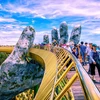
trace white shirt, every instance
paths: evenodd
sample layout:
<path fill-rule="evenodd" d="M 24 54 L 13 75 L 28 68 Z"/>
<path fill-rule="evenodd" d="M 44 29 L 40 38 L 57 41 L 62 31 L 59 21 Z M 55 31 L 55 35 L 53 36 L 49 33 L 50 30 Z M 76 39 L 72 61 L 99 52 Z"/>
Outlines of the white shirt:
<path fill-rule="evenodd" d="M 72 53 L 72 51 L 70 47 L 66 47 L 64 48 Z"/>
<path fill-rule="evenodd" d="M 89 55 L 91 51 L 92 51 L 90 47 L 87 47 L 86 50 L 85 54 L 86 53 L 88 55 Z"/>

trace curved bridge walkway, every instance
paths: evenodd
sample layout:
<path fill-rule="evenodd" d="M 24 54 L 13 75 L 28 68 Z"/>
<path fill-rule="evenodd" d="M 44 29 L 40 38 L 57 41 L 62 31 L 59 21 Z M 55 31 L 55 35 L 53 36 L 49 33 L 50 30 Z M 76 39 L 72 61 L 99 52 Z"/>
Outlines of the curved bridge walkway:
<path fill-rule="evenodd" d="M 77 80 L 73 83 L 71 87 L 74 97 L 75 100 L 88 100 L 88 98 L 86 97 L 84 92 L 83 91 L 82 84 L 79 77 L 78 79 L 77 77 Z M 78 72 L 77 68 L 72 68 L 67 74 L 67 78 L 70 80 L 72 76 L 76 73 L 77 70 Z M 97 69 L 96 70 L 96 78 L 97 82 L 95 84 L 98 89 L 99 93 L 100 91 L 100 78 L 98 74 Z M 89 68 L 89 65 L 85 66 L 82 66 L 86 71 L 87 72 Z M 88 84 L 92 85 L 88 82 L 90 82 L 87 77 L 87 80 L 86 80 Z M 87 74 L 84 74 L 83 78 L 84 77 L 88 75 L 89 77 L 90 75 L 89 74 L 85 75 Z M 80 77 L 80 75 L 78 76 Z M 81 67 L 81 66 L 80 65 L 80 67 Z M 81 74 L 81 73 L 80 72 L 80 74 Z M 86 83 L 86 85 L 87 85 L 87 84 Z M 91 91 L 91 90 L 90 89 L 90 91 Z M 100 100 L 100 97 L 99 98 Z M 93 100 L 94 100 L 94 99 L 93 98 Z M 96 100 L 96 99 L 95 98 L 95 100 Z"/>
<path fill-rule="evenodd" d="M 95 86 L 94 84 L 90 78 L 87 73 L 84 69 L 84 68 L 87 70 L 88 70 L 88 66 L 83 66 L 85 67 L 83 68 L 79 62 L 71 53 L 67 51 L 62 48 L 55 48 L 53 49 L 53 53 L 50 53 L 47 48 L 43 48 L 46 50 L 36 49 L 31 48 L 30 51 L 30 53 L 31 57 L 39 62 L 43 65 L 45 65 L 45 70 L 46 70 L 41 84 L 39 89 L 34 100 L 100 100 L 100 85 L 99 83 L 95 83 Z M 6 52 L 8 51 L 9 53 L 11 52 L 13 48 L 11 47 L 12 48 L 6 47 L 8 48 L 0 48 L 0 50 Z M 96 79 L 99 80 L 99 77 L 96 70 Z M 22 99 L 18 98 L 16 99 L 19 100 L 24 100 Z M 34 99 L 29 99 L 31 100 L 33 100 Z M 72 70 L 75 69 L 75 71 Z M 28 99 L 24 99 L 27 100 L 29 100 Z M 97 89 L 96 87 L 97 85 Z"/>
<path fill-rule="evenodd" d="M 57 58 L 58 66 L 60 67 L 57 67 L 58 69 L 57 75 L 58 79 L 57 78 L 54 86 L 54 90 L 56 86 L 56 90 L 57 89 L 56 85 L 59 83 L 57 82 L 61 83 L 57 86 L 61 88 L 61 89 L 60 93 L 54 92 L 56 91 L 55 89 L 53 93 L 54 95 L 51 100 L 60 100 L 58 99 L 64 100 L 62 99 L 66 100 L 68 99 L 69 100 L 75 100 L 73 99 L 78 100 L 99 100 L 100 98 L 100 92 L 97 93 L 97 91 L 100 91 L 100 83 L 98 82 L 94 84 L 98 87 L 96 88 L 94 85 L 86 71 L 88 70 L 88 65 L 83 68 L 80 67 L 82 67 L 77 60 L 73 55 L 72 57 L 72 54 L 65 50 L 61 48 L 54 48 L 53 51 Z M 65 88 L 61 87 L 63 86 L 61 85 L 63 80 L 66 80 L 67 77 L 67 81 L 68 81 L 64 87 Z M 67 92 L 69 88 L 68 87 L 71 87 L 72 91 L 72 94 L 71 92 L 67 94 L 67 97 L 70 97 L 68 98 L 67 99 L 65 93 Z M 96 79 L 99 80 L 100 80 L 98 75 L 97 73 L 97 69 L 96 72 Z M 77 76 L 78 73 L 78 77 L 76 76 L 76 78 L 74 77 L 76 73 Z M 44 48 L 47 50 L 48 50 L 48 48 Z M 75 69 L 75 71 L 71 71 L 74 69 Z M 93 89 L 97 89 L 96 91 Z M 94 92 L 94 97 L 93 95 Z M 96 92 L 97 94 L 95 94 Z M 98 96 L 96 95 L 98 94 Z M 74 94 L 74 98 L 73 96 Z M 47 100 L 49 100 L 48 98 Z M 68 83 L 68 86 L 67 85 Z"/>

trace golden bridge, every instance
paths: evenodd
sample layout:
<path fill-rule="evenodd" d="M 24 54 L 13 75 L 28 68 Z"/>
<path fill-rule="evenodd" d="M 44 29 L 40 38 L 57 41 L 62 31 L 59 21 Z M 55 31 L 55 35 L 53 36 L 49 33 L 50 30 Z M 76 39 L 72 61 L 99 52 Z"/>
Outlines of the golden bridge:
<path fill-rule="evenodd" d="M 55 47 L 53 48 L 53 52 L 50 52 L 50 48 L 44 47 L 44 49 L 40 49 L 40 47 L 36 47 L 38 48 L 31 48 L 29 52 L 30 53 L 30 57 L 38 62 L 45 67 L 44 77 L 43 78 L 41 84 L 35 97 L 33 98 L 32 99 L 32 94 L 28 92 L 24 92 L 16 96 L 16 100 L 100 100 L 100 84 L 94 84 L 90 77 L 87 73 L 88 66 L 83 67 L 77 59 L 69 52 L 64 49 L 59 47 Z M 13 46 L 0 46 L 0 52 L 4 52 L 11 53 L 12 49 L 13 51 Z M 96 78 L 99 79 L 99 77 L 100 76 L 96 75 Z"/>

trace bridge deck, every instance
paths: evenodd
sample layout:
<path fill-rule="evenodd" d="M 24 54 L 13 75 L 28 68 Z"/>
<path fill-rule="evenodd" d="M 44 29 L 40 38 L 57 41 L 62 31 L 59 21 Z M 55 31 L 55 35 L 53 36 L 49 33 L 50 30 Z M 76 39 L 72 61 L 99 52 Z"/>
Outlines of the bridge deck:
<path fill-rule="evenodd" d="M 72 89 L 75 99 L 76 100 L 86 100 L 83 93 L 79 79 L 77 79 L 75 83 L 72 85 Z M 97 81 L 97 83 L 95 83 L 95 84 L 100 92 L 100 80 L 97 69 L 96 68 L 96 73 L 95 77 Z M 70 76 L 74 76 L 72 75 L 76 72 L 75 71 L 71 71 L 69 72 L 67 77 L 70 78 L 72 77 Z M 87 65 L 88 66 L 84 66 L 85 70 L 88 71 L 89 66 Z"/>
<path fill-rule="evenodd" d="M 78 78 L 74 84 L 73 83 L 72 89 L 75 99 L 76 100 L 88 100 L 84 98 L 84 93 L 83 93 L 79 79 Z M 50 92 L 47 92 L 47 91 L 51 89 L 49 88 L 48 90 L 47 85 L 49 85 L 49 84 L 46 84 L 48 83 L 50 83 L 50 86 L 51 88 L 53 86 L 53 82 L 52 84 L 49 82 L 48 77 L 49 77 L 50 77 L 51 73 L 51 71 L 52 73 L 53 71 L 55 76 L 56 71 L 54 72 L 54 71 L 55 70 L 51 69 L 52 70 L 48 69 L 48 71 L 50 74 L 45 73 L 46 75 L 44 76 L 47 76 L 46 80 L 45 78 L 46 81 L 44 82 L 45 84 L 42 84 L 42 87 L 40 92 L 38 91 L 39 96 L 36 97 L 39 97 L 41 93 L 41 97 L 42 99 L 40 100 L 44 100 L 43 97 L 45 95 L 47 94 L 46 93 L 48 94 Z M 54 58 L 49 56 L 50 59 L 49 58 L 48 60 L 47 55 L 48 54 L 40 52 L 40 50 L 36 51 L 38 50 L 35 51 L 35 49 L 30 52 L 32 53 L 33 51 L 33 54 L 36 53 L 36 55 L 40 56 L 41 57 L 39 58 L 43 57 L 44 54 L 45 59 L 43 60 L 45 61 L 46 58 L 47 59 L 49 63 L 47 64 L 51 64 L 51 65 L 49 66 L 53 66 L 52 65 L 51 63 L 50 60 L 51 62 L 50 58 L 51 59 L 54 60 L 51 58 Z M 76 71 L 69 71 L 67 75 L 69 75 L 66 77 L 71 78 L 72 77 L 75 72 L 76 74 Z M 100 80 L 98 74 L 97 69 L 96 68 L 96 80 L 99 81 Z M 99 91 L 100 91 L 100 82 L 94 84 L 98 87 Z M 7 50 L 3 49 L 6 51 L 11 52 L 12 48 L 9 48 L 9 51 L 7 47 Z M 84 66 L 84 67 L 86 70 L 87 72 L 88 68 L 88 64 L 87 66 Z M 46 92 L 45 92 L 43 92 L 44 87 L 45 88 L 46 85 Z M 38 60 L 39 57 L 35 57 L 38 61 L 42 61 L 39 59 Z M 35 100 L 39 100 L 41 99 L 37 99 Z M 44 62 L 41 62 L 42 63 L 44 64 Z M 66 60 L 65 58 L 64 62 Z M 68 61 L 67 59 L 66 63 Z M 54 64 L 53 60 L 52 62 Z M 47 68 L 51 68 L 51 67 L 49 67 Z M 54 78 L 52 75 L 53 79 L 54 79 Z M 84 78 L 87 79 L 87 78 L 88 77 Z M 98 100 L 96 99 L 95 99 L 93 100 Z M 58 58 L 60 57 L 59 55 Z M 50 80 L 52 81 L 51 78 Z M 55 66 L 54 68 L 56 68 Z M 93 84 L 92 86 L 94 86 Z M 59 100 L 58 98 L 57 100 Z M 84 76 L 84 73 L 83 74 Z M 86 73 L 85 74 L 86 76 Z M 47 81 L 47 79 L 48 81 L 48 82 Z M 88 80 L 87 81 L 88 83 Z M 42 94 L 43 93 L 43 96 Z M 47 95 L 48 96 L 50 95 Z"/>

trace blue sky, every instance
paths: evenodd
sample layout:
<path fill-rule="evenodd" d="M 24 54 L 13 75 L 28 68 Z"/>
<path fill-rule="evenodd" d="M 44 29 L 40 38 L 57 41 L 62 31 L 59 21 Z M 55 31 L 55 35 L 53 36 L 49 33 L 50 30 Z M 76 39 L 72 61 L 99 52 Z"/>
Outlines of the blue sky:
<path fill-rule="evenodd" d="M 60 23 L 64 21 L 68 24 L 68 32 L 70 36 L 72 30 L 75 25 L 79 24 L 82 26 L 82 30 L 81 41 L 96 43 L 96 44 L 100 45 L 100 0 L 0 0 L 0 45 L 15 45 L 22 31 L 25 27 L 30 25 L 34 27 L 36 32 L 35 37 L 34 43 L 41 43 L 43 40 L 43 36 L 44 34 L 48 34 L 51 41 L 51 31 L 53 27 L 55 27 L 59 30 Z"/>

